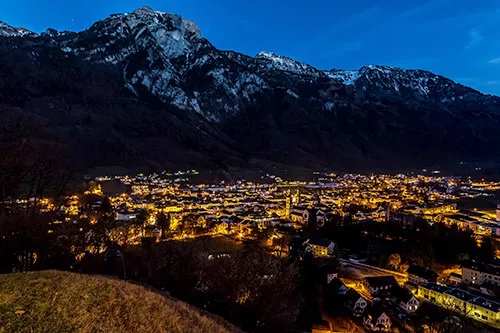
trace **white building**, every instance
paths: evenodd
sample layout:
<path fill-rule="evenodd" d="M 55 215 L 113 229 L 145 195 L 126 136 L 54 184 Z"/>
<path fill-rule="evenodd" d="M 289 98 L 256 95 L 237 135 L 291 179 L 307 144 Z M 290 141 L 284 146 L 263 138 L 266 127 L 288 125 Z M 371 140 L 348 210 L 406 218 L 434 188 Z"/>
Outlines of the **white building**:
<path fill-rule="evenodd" d="M 115 219 L 118 221 L 129 221 L 133 220 L 137 218 L 137 213 L 131 212 L 117 212 L 116 215 Z"/>
<path fill-rule="evenodd" d="M 488 282 L 498 286 L 500 286 L 500 267 L 498 266 L 471 262 L 463 265 L 462 270 L 462 282 L 466 284 L 471 284 L 480 285 L 484 283 L 484 282 Z"/>

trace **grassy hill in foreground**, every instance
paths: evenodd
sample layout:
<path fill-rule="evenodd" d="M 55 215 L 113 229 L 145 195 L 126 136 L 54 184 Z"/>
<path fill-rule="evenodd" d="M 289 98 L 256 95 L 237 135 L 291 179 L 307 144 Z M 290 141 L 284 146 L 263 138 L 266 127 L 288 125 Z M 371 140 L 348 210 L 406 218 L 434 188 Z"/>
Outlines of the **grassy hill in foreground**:
<path fill-rule="evenodd" d="M 37 272 L 0 275 L 0 332 L 168 332 L 240 332 L 238 329 L 223 321 L 179 301 L 149 290 L 141 286 L 110 278 L 55 271 Z"/>

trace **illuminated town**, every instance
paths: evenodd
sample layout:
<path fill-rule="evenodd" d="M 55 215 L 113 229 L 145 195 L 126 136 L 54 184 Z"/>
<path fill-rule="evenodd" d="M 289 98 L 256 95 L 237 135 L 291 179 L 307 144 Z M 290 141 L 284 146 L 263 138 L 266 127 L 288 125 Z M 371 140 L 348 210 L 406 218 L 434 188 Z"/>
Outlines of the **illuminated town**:
<path fill-rule="evenodd" d="M 500 302 L 495 301 L 500 288 L 500 267 L 496 263 L 496 245 L 491 248 L 494 257 L 490 263 L 479 262 L 467 255 L 459 263 L 444 265 L 432 264 L 435 258 L 402 260 L 403 255 L 394 252 L 382 263 L 371 259 L 375 253 L 383 251 L 369 245 L 375 242 L 405 242 L 407 236 L 381 229 L 389 225 L 404 230 L 419 230 L 421 221 L 432 227 L 442 225 L 458 232 L 468 232 L 479 249 L 495 243 L 500 234 L 500 207 L 477 208 L 463 203 L 495 199 L 494 195 L 500 188 L 500 183 L 461 177 L 440 177 L 437 171 L 430 175 L 404 175 L 314 174 L 315 182 L 286 181 L 271 175 L 263 176 L 261 182 L 238 181 L 203 184 L 190 181 L 199 172 L 191 171 L 146 175 L 87 178 L 86 189 L 81 193 L 66 197 L 59 206 L 47 199 L 41 200 L 44 211 L 56 211 L 57 220 L 51 223 L 49 234 L 64 226 L 87 220 L 91 226 L 99 223 L 103 211 L 107 211 L 114 224 L 105 230 L 109 239 L 120 246 L 144 245 L 145 241 L 156 243 L 202 239 L 224 240 L 236 244 L 259 241 L 273 256 L 286 258 L 294 254 L 302 261 L 307 256 L 312 257 L 320 276 L 316 282 L 323 294 L 324 302 L 334 307 L 342 307 L 348 315 L 342 320 L 328 315 L 328 306 L 321 307 L 321 319 L 313 327 L 313 332 L 347 329 L 393 330 L 396 326 L 403 330 L 414 331 L 410 323 L 417 323 L 431 332 L 440 331 L 425 323 L 426 316 L 419 311 L 441 311 L 472 320 L 476 324 L 500 328 Z M 369 241 L 360 243 L 366 250 L 350 246 L 345 239 L 336 239 L 337 231 L 352 228 Z M 207 254 L 208 259 L 230 256 L 229 252 L 215 250 Z M 98 253 L 106 251 L 105 245 L 89 245 L 84 251 Z M 88 238 L 92 236 L 92 229 L 81 228 Z M 81 260 L 84 252 L 76 254 Z"/>
<path fill-rule="evenodd" d="M 198 1 L 2 1 L 0 5 L 0 330 L 4 332 L 231 333 L 359 333 L 368 332 L 451 333 L 500 333 L 500 92 L 499 1 L 432 0 L 386 1 Z"/>

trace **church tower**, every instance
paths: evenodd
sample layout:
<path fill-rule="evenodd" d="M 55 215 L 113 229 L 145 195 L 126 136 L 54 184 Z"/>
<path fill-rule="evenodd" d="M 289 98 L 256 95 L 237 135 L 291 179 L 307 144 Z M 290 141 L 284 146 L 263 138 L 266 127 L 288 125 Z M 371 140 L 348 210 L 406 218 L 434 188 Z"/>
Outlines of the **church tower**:
<path fill-rule="evenodd" d="M 287 193 L 285 204 L 285 216 L 288 220 L 290 218 L 291 208 L 291 203 L 292 199 L 290 195 L 290 193 Z"/>
<path fill-rule="evenodd" d="M 285 204 L 285 216 L 286 218 L 290 218 L 291 211 L 294 206 L 298 206 L 300 202 L 300 194 L 299 189 L 295 189 L 297 190 L 288 190 L 286 195 Z"/>
<path fill-rule="evenodd" d="M 291 195 L 292 199 L 292 206 L 299 206 L 300 204 L 300 191 L 297 187 L 297 189 L 293 190 Z"/>
<path fill-rule="evenodd" d="M 496 215 L 496 220 L 500 222 L 500 201 L 498 204 L 497 202 Z"/>

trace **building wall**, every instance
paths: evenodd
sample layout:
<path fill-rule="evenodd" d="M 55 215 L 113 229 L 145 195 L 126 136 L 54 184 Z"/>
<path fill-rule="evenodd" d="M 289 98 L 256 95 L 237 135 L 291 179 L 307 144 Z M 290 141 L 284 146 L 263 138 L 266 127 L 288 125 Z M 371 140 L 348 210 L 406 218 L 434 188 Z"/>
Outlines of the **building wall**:
<path fill-rule="evenodd" d="M 435 291 L 430 289 L 424 288 L 420 285 L 418 288 L 418 296 L 438 305 L 442 305 L 442 297 L 441 293 Z"/>
<path fill-rule="evenodd" d="M 467 303 L 466 313 L 467 312 L 469 317 L 473 318 L 476 320 L 488 323 L 493 325 L 498 326 L 500 322 L 500 313 L 497 313 L 491 310 L 483 308 L 474 304 Z"/>
<path fill-rule="evenodd" d="M 464 267 L 462 269 L 462 282 L 468 284 L 473 284 L 480 285 L 485 282 L 489 282 L 497 285 L 500 286 L 500 276 L 498 276 L 479 271 Z"/>
<path fill-rule="evenodd" d="M 408 277 L 408 282 L 418 285 L 424 284 L 428 283 L 428 281 L 418 276 L 411 274 L 409 274 Z"/>
<path fill-rule="evenodd" d="M 435 304 L 450 310 L 454 310 L 478 321 L 484 322 L 497 327 L 500 327 L 500 312 L 496 312 L 490 309 L 486 309 L 473 303 L 466 302 L 451 295 L 439 293 L 439 292 L 424 288 L 419 285 L 418 292 L 418 296 L 430 301 Z"/>
<path fill-rule="evenodd" d="M 309 244 L 315 257 L 327 257 L 328 255 L 328 248 L 311 244 Z"/>
<path fill-rule="evenodd" d="M 365 320 L 365 324 L 373 330 L 375 330 L 378 325 L 384 326 L 386 331 L 390 329 L 392 324 L 391 321 L 388 316 L 384 313 L 377 319 L 375 325 L 373 325 L 371 316 L 367 316 Z"/>
<path fill-rule="evenodd" d="M 462 269 L 462 282 L 466 283 L 467 284 L 482 284 L 482 274 L 479 273 L 481 272 L 464 267 Z"/>
<path fill-rule="evenodd" d="M 420 305 L 420 302 L 414 297 L 412 297 L 407 303 L 401 302 L 400 305 L 405 311 L 413 313 L 413 312 L 417 311 Z"/>
<path fill-rule="evenodd" d="M 328 249 L 329 253 L 333 254 L 335 252 L 336 244 L 332 242 L 332 243 L 329 244 Z"/>
<path fill-rule="evenodd" d="M 135 219 L 137 215 L 135 214 L 125 214 L 117 213 L 116 216 L 116 220 L 121 221 L 129 221 Z"/>

